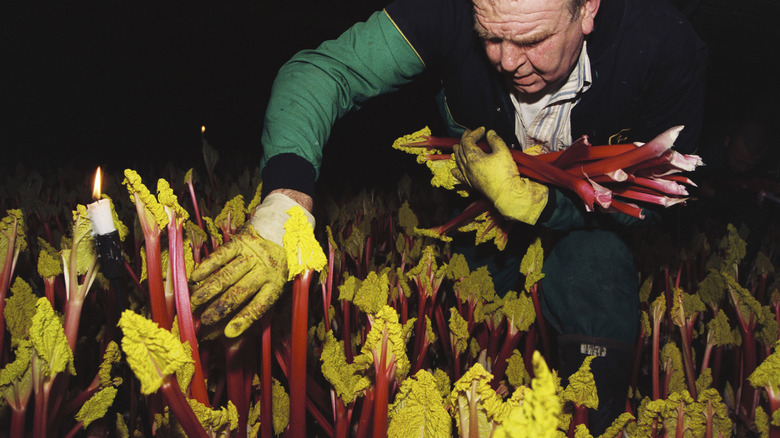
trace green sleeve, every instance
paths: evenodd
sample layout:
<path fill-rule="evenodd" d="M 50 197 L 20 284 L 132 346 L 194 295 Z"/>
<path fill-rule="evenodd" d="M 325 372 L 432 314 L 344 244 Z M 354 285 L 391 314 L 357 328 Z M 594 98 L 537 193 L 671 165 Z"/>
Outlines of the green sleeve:
<path fill-rule="evenodd" d="M 291 153 L 300 156 L 313 165 L 318 177 L 322 156 L 322 149 L 336 120 L 371 97 L 394 91 L 424 70 L 423 62 L 385 11 L 377 11 L 365 22 L 357 23 L 335 40 L 326 41 L 314 50 L 305 50 L 298 53 L 281 68 L 274 82 L 266 113 L 262 135 L 263 153 L 261 168 L 275 155 Z"/>

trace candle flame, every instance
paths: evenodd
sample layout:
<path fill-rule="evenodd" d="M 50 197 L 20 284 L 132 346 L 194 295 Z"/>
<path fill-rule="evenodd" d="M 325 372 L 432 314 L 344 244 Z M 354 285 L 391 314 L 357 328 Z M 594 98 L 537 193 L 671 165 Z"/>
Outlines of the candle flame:
<path fill-rule="evenodd" d="M 201 132 L 202 134 L 205 133 L 205 125 L 202 125 L 201 128 Z"/>
<path fill-rule="evenodd" d="M 101 171 L 100 167 L 98 167 L 95 174 L 92 196 L 94 200 L 99 200 L 101 196 Z"/>

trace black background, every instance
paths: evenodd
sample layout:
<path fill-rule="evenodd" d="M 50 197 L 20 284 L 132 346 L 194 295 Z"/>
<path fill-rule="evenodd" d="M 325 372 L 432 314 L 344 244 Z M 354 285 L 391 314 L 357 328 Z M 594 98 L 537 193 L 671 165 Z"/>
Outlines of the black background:
<path fill-rule="evenodd" d="M 257 166 L 261 155 L 260 136 L 264 111 L 273 78 L 281 64 L 298 50 L 315 47 L 322 40 L 331 38 L 384 5 L 383 0 L 195 1 L 107 1 L 49 2 L 2 2 L 0 15 L 0 171 L 73 167 L 92 172 L 97 165 L 119 173 L 123 168 L 152 169 L 170 162 L 182 168 L 202 165 L 200 126 L 206 125 L 206 139 L 220 154 L 217 172 Z M 769 0 L 705 0 L 679 2 L 710 50 L 706 143 L 721 135 L 717 128 L 737 113 L 760 106 L 774 112 L 778 94 L 774 70 L 768 68 L 778 60 L 778 2 Z M 434 89 L 424 80 L 392 96 L 379 98 L 337 124 L 325 155 L 324 175 L 345 175 L 362 180 L 391 178 L 408 164 L 388 147 L 395 137 L 439 122 L 431 99 L 424 98 Z"/>

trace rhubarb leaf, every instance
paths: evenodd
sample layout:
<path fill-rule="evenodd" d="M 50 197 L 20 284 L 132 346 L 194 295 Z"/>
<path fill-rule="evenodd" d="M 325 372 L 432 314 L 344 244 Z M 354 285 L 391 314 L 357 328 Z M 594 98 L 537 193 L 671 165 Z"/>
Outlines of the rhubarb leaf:
<path fill-rule="evenodd" d="M 214 219 L 215 225 L 223 230 L 228 234 L 233 234 L 237 229 L 243 225 L 247 216 L 243 196 L 239 194 L 226 202 L 223 208 L 220 212 Z"/>
<path fill-rule="evenodd" d="M 159 203 L 163 205 L 164 208 L 172 212 L 178 224 L 182 224 L 189 218 L 189 214 L 179 203 L 177 197 L 174 193 L 169 184 L 165 179 L 159 179 L 157 187 L 158 196 Z"/>
<path fill-rule="evenodd" d="M 113 403 L 118 390 L 115 387 L 111 386 L 102 389 L 89 398 L 81 407 L 75 416 L 75 420 L 82 423 L 82 427 L 86 430 L 89 425 L 94 421 L 103 417 L 106 413 Z"/>
<path fill-rule="evenodd" d="M 532 286 L 544 278 L 544 273 L 542 273 L 542 267 L 544 255 L 543 249 L 541 244 L 541 240 L 538 237 L 529 247 L 521 262 L 520 271 L 525 277 L 525 290 L 530 291 Z"/>
<path fill-rule="evenodd" d="M 273 427 L 275 435 L 281 435 L 288 425 L 290 416 L 290 401 L 289 396 L 279 381 L 273 378 L 272 394 L 273 416 Z"/>
<path fill-rule="evenodd" d="M 504 403 L 500 396 L 489 385 L 494 376 L 487 372 L 481 364 L 476 363 L 453 385 L 453 389 L 446 402 L 451 415 L 455 419 L 460 436 L 473 436 L 473 428 L 477 427 L 479 431 L 478 436 L 489 436 L 496 425 L 501 424 L 510 411 L 510 407 Z M 471 413 L 476 413 L 476 418 L 472 417 Z M 476 425 L 472 422 L 476 420 Z"/>
<path fill-rule="evenodd" d="M 78 275 L 83 275 L 96 263 L 97 257 L 94 240 L 91 236 L 92 230 L 91 225 L 91 221 L 88 216 L 86 206 L 79 204 L 77 210 L 73 211 L 73 242 L 75 242 L 76 258 L 76 267 Z M 63 258 L 65 253 L 63 250 Z M 69 257 L 73 255 L 69 253 Z"/>
<path fill-rule="evenodd" d="M 455 253 L 451 257 L 447 265 L 446 276 L 449 279 L 455 281 L 459 281 L 468 276 L 470 272 L 470 269 L 465 257 L 461 254 Z"/>
<path fill-rule="evenodd" d="M 145 234 L 148 232 L 153 232 L 154 228 L 165 229 L 168 223 L 168 216 L 165 212 L 162 206 L 143 183 L 141 178 L 138 173 L 130 169 L 124 171 L 125 178 L 123 182 L 127 187 L 131 201 L 136 207 L 139 222 L 140 222 Z"/>
<path fill-rule="evenodd" d="M 57 374 L 66 370 L 73 375 L 77 375 L 74 366 L 74 358 L 67 339 L 61 322 L 48 300 L 43 297 L 36 301 L 36 314 L 32 317 L 29 332 L 30 340 L 36 352 L 36 357 L 43 361 L 41 377 L 52 378 Z"/>
<path fill-rule="evenodd" d="M 236 408 L 232 401 L 228 400 L 227 405 L 217 409 L 212 409 L 193 399 L 186 399 L 201 424 L 211 436 L 231 436 L 231 431 L 235 431 L 238 427 L 238 413 Z"/>
<path fill-rule="evenodd" d="M 0 393 L 5 399 L 9 406 L 16 411 L 24 410 L 26 406 L 33 389 L 32 368 L 31 363 L 33 352 L 31 343 L 27 340 L 23 339 L 17 345 L 15 349 L 15 360 L 6 364 L 4 368 L 0 369 Z"/>
<path fill-rule="evenodd" d="M 352 302 L 362 311 L 367 314 L 374 314 L 380 311 L 388 303 L 389 291 L 389 282 L 387 273 L 385 272 L 379 275 L 375 271 L 371 271 L 361 283 L 354 296 Z"/>
<path fill-rule="evenodd" d="M 24 340 L 28 338 L 28 329 L 31 324 L 32 318 L 36 311 L 37 296 L 32 292 L 32 288 L 20 277 L 16 277 L 14 283 L 11 287 L 11 296 L 5 300 L 5 307 L 3 311 L 6 323 L 6 328 L 11 336 L 11 347 L 14 347 Z"/>
<path fill-rule="evenodd" d="M 402 382 L 394 401 L 389 407 L 388 414 L 389 421 L 387 433 L 388 437 L 427 437 L 431 438 L 451 436 L 451 422 L 450 417 L 443 405 L 444 400 L 437 387 L 437 383 L 434 377 L 427 370 L 420 370 L 413 376 L 408 378 Z"/>
<path fill-rule="evenodd" d="M 55 277 L 63 273 L 62 261 L 57 251 L 42 238 L 38 237 L 38 245 L 40 249 L 37 265 L 37 270 L 40 276 L 45 279 Z"/>
<path fill-rule="evenodd" d="M 530 438 L 534 437 L 551 438 L 556 436 L 562 410 L 562 403 L 556 392 L 557 388 L 556 378 L 550 371 L 540 353 L 536 350 L 533 357 L 534 371 L 534 377 L 531 384 L 531 388 L 526 388 L 523 392 L 523 402 L 512 409 L 503 423 L 493 435 L 497 438 Z"/>
<path fill-rule="evenodd" d="M 776 397 L 780 392 L 780 341 L 777 341 L 774 346 L 774 351 L 764 361 L 760 363 L 748 378 L 751 385 L 756 388 L 765 388 L 770 397 Z"/>
<path fill-rule="evenodd" d="M 685 377 L 682 359 L 682 355 L 677 345 L 672 342 L 667 342 L 661 350 L 660 355 L 661 364 L 667 376 L 671 376 L 669 383 L 669 389 L 667 395 L 675 392 L 686 391 Z"/>
<path fill-rule="evenodd" d="M 116 386 L 120 385 L 123 379 L 120 377 L 112 377 L 112 373 L 114 366 L 118 366 L 121 360 L 121 353 L 118 344 L 113 340 L 107 345 L 103 356 L 103 360 L 100 364 L 98 374 L 101 387 Z"/>
<path fill-rule="evenodd" d="M 346 358 L 344 350 L 344 342 L 336 339 L 332 331 L 326 333 L 323 347 L 320 357 L 322 371 L 323 375 L 333 387 L 336 395 L 342 399 L 345 405 L 349 405 L 351 403 L 369 387 L 371 383 L 368 378 L 359 374 L 357 365 L 353 364 L 348 364 Z"/>
<path fill-rule="evenodd" d="M 127 356 L 127 362 L 141 384 L 141 392 L 146 395 L 156 392 L 162 384 L 165 377 L 173 374 L 184 366 L 193 362 L 191 355 L 185 349 L 178 337 L 169 331 L 159 327 L 156 323 L 126 309 L 119 320 L 119 325 L 124 335 L 121 342 L 122 349 Z"/>
<path fill-rule="evenodd" d="M 527 331 L 536 318 L 536 313 L 534 307 L 532 298 L 525 293 L 521 293 L 517 298 L 513 299 L 504 300 L 502 311 L 506 317 L 509 324 L 510 330 Z"/>
<path fill-rule="evenodd" d="M 494 301 L 496 294 L 494 284 L 491 276 L 486 266 L 481 266 L 459 281 L 454 284 L 453 288 L 460 301 L 464 303 L 475 304 L 481 301 Z"/>
<path fill-rule="evenodd" d="M 468 345 L 469 336 L 468 324 L 464 318 L 460 314 L 454 306 L 450 310 L 449 328 L 450 334 L 450 341 L 454 347 L 454 351 L 458 356 L 465 351 Z"/>
<path fill-rule="evenodd" d="M 287 257 L 288 275 L 288 280 L 292 280 L 297 276 L 308 270 L 322 271 L 328 262 L 326 257 L 321 247 L 315 238 L 312 226 L 309 222 L 302 207 L 298 206 L 294 206 L 287 211 L 289 218 L 284 224 L 285 232 L 283 238 L 284 246 Z"/>
<path fill-rule="evenodd" d="M 373 316 L 373 323 L 362 348 L 360 356 L 355 358 L 355 363 L 364 368 L 368 368 L 371 364 L 380 362 L 381 358 L 384 331 L 387 330 L 387 336 L 386 369 L 390 369 L 394 363 L 396 368 L 395 372 L 396 380 L 400 383 L 408 374 L 411 366 L 406 352 L 406 340 L 403 335 L 403 329 L 398 320 L 398 315 L 394 308 L 386 305 Z"/>
<path fill-rule="evenodd" d="M 408 201 L 404 201 L 404 202 L 398 211 L 398 222 L 399 226 L 403 229 L 406 236 L 412 236 L 414 233 L 414 229 L 418 226 L 419 222 L 417 217 L 410 207 Z"/>
<path fill-rule="evenodd" d="M 591 362 L 597 356 L 587 356 L 577 371 L 569 377 L 569 384 L 565 389 L 563 395 L 564 400 L 572 402 L 579 406 L 583 406 L 592 409 L 598 409 L 599 401 L 594 377 L 590 369 Z"/>
<path fill-rule="evenodd" d="M 6 211 L 8 215 L 3 218 L 0 222 L 0 268 L 7 263 L 6 256 L 8 252 L 9 242 L 13 241 L 13 253 L 25 251 L 27 247 L 26 234 L 26 227 L 22 211 L 18 209 L 11 209 Z"/>
<path fill-rule="evenodd" d="M 513 387 L 518 388 L 524 385 L 530 384 L 531 380 L 531 377 L 525 366 L 525 362 L 521 353 L 519 350 L 515 349 L 510 357 L 507 361 L 506 376 L 509 382 Z"/>

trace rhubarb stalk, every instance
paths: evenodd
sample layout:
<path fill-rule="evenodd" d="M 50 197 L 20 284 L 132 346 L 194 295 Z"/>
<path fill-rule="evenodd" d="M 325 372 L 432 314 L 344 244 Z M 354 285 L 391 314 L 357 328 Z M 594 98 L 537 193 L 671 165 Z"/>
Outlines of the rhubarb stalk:
<path fill-rule="evenodd" d="M 291 436 L 300 437 L 306 436 L 306 385 L 307 379 L 306 370 L 308 315 L 308 296 L 314 271 L 320 271 L 327 265 L 327 259 L 314 236 L 312 227 L 306 218 L 304 210 L 300 207 L 296 206 L 287 211 L 290 217 L 285 224 L 285 231 L 283 242 L 287 257 L 288 280 L 293 280 L 293 304 L 291 338 L 292 350 L 290 356 L 290 372 L 288 381 L 290 382 L 290 430 Z"/>

